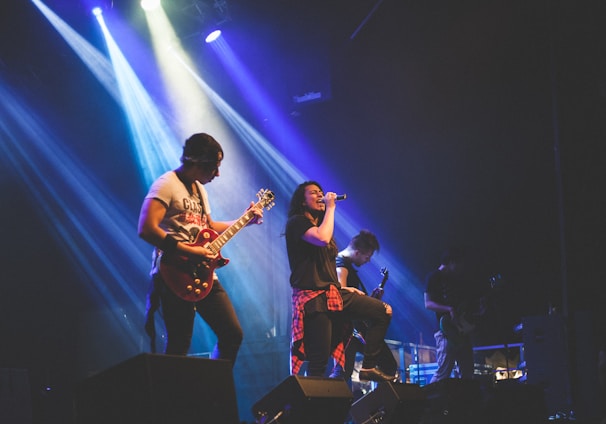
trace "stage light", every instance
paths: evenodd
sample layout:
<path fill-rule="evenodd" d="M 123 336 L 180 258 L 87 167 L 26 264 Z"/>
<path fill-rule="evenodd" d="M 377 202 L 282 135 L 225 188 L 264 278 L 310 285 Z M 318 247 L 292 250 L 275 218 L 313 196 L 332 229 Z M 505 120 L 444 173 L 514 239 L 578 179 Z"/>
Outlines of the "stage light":
<path fill-rule="evenodd" d="M 206 43 L 211 43 L 213 42 L 221 36 L 221 30 L 218 30 L 218 29 L 209 33 L 205 40 Z"/>
<path fill-rule="evenodd" d="M 140 4 L 143 9 L 147 11 L 151 11 L 161 6 L 161 0 L 141 0 Z"/>
<path fill-rule="evenodd" d="M 92 12 L 94 16 L 98 16 L 102 15 L 102 8 L 100 7 L 94 7 L 92 10 Z"/>

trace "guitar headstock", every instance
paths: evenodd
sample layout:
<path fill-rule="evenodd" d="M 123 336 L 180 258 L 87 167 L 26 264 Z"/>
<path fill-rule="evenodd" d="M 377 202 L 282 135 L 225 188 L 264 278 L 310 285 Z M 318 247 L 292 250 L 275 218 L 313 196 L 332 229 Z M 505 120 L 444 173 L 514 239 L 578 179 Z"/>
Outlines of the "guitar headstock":
<path fill-rule="evenodd" d="M 373 292 L 373 297 L 380 298 L 381 298 L 383 290 L 383 289 L 388 278 L 388 271 L 386 267 L 382 267 L 380 270 L 381 276 L 382 274 L 382 279 L 380 283 L 375 289 Z"/>
<path fill-rule="evenodd" d="M 389 272 L 387 268 L 386 267 L 382 267 L 380 270 L 380 273 L 384 279 L 387 279 L 389 275 Z"/>
<path fill-rule="evenodd" d="M 387 268 L 386 267 L 382 267 L 380 271 L 380 272 L 382 276 L 382 280 L 379 286 L 382 289 L 387 281 L 389 276 L 389 272 Z"/>
<path fill-rule="evenodd" d="M 267 189 L 260 189 L 256 195 L 259 199 L 259 200 L 256 206 L 260 208 L 265 208 L 269 210 L 275 205 L 274 201 L 275 197 L 274 193 L 271 190 Z"/>

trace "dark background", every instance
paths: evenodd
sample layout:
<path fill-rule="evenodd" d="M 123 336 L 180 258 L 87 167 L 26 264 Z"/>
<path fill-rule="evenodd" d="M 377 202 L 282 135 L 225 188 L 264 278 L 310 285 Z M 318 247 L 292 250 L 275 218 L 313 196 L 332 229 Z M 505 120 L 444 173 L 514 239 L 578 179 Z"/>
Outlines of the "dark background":
<path fill-rule="evenodd" d="M 590 330 L 572 344 L 588 350 L 592 358 L 603 335 L 604 276 L 604 168 L 606 133 L 606 6 L 600 1 L 395 1 L 321 1 L 230 0 L 231 25 L 249 36 L 238 54 L 322 162 L 330 165 L 350 199 L 342 207 L 380 235 L 382 250 L 399 259 L 402 267 L 415 276 L 416 290 L 422 290 L 423 278 L 435 265 L 444 246 L 464 245 L 479 279 L 500 272 L 508 282 L 507 292 L 479 342 L 488 343 L 517 340 L 510 329 L 525 316 L 547 314 L 551 309 L 573 323 L 577 312 L 587 313 Z M 39 422 L 59 422 L 70 407 L 66 392 L 82 375 L 71 365 L 80 347 L 73 344 L 80 311 L 91 305 L 78 287 L 81 270 L 74 270 L 73 259 L 61 254 L 28 194 L 28 186 L 5 166 L 0 172 L 2 188 L 2 266 L 0 272 L 0 368 L 28 368 L 33 382 L 35 415 Z M 123 116 L 48 23 L 30 2 L 9 0 L 0 5 L 0 73 L 3 83 L 23 96 L 32 109 L 40 110 L 68 146 L 81 154 L 83 163 L 112 189 L 116 199 L 136 217 L 144 187 L 129 152 L 120 153 L 106 140 L 124 141 L 127 131 Z M 84 3 L 55 0 L 47 4 L 94 44 L 102 45 Z M 224 74 L 208 72 L 209 83 L 261 132 L 265 125 L 244 102 Z M 187 48 L 202 24 L 185 2 L 173 2 L 181 9 L 172 16 Z M 290 98 L 308 87 L 321 87 L 331 93 L 329 100 L 308 105 L 293 105 Z M 104 2 L 105 6 L 133 15 L 138 3 L 125 1 Z M 315 177 L 314 165 L 296 163 L 311 178 Z M 397 321 L 390 330 L 395 339 L 400 335 Z M 211 66 L 200 51 L 200 66 Z M 431 343 L 431 333 L 423 330 L 424 341 Z M 59 389 L 53 394 L 44 390 L 49 384 Z M 393 306 L 406 308 L 394 297 Z"/>

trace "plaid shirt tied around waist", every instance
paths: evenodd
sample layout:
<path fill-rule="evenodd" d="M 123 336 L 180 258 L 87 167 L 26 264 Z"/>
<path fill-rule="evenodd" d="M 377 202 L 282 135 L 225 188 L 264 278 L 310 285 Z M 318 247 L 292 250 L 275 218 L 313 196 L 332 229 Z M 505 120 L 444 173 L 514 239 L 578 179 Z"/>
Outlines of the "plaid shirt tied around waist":
<path fill-rule="evenodd" d="M 295 375 L 298 374 L 302 365 L 305 360 L 304 337 L 304 328 L 305 304 L 309 301 L 324 293 L 326 294 L 327 302 L 327 307 L 329 311 L 343 311 L 343 301 L 338 288 L 334 285 L 330 285 L 329 290 L 305 290 L 293 288 L 292 302 L 292 309 L 293 313 L 292 324 L 291 361 L 291 374 Z M 351 325 L 345 325 L 343 331 L 343 336 L 333 351 L 332 356 L 343 369 L 345 361 L 345 346 L 351 334 Z"/>

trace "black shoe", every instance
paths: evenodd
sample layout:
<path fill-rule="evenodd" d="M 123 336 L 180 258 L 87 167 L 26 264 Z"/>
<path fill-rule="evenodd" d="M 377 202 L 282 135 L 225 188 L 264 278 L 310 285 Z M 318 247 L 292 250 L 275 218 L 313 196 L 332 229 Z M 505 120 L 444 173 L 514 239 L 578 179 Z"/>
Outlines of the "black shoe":
<path fill-rule="evenodd" d="M 373 381 L 377 382 L 388 381 L 395 381 L 398 377 L 386 374 L 379 369 L 375 367 L 376 368 L 365 369 L 363 368 L 359 370 L 359 380 L 364 381 Z"/>

